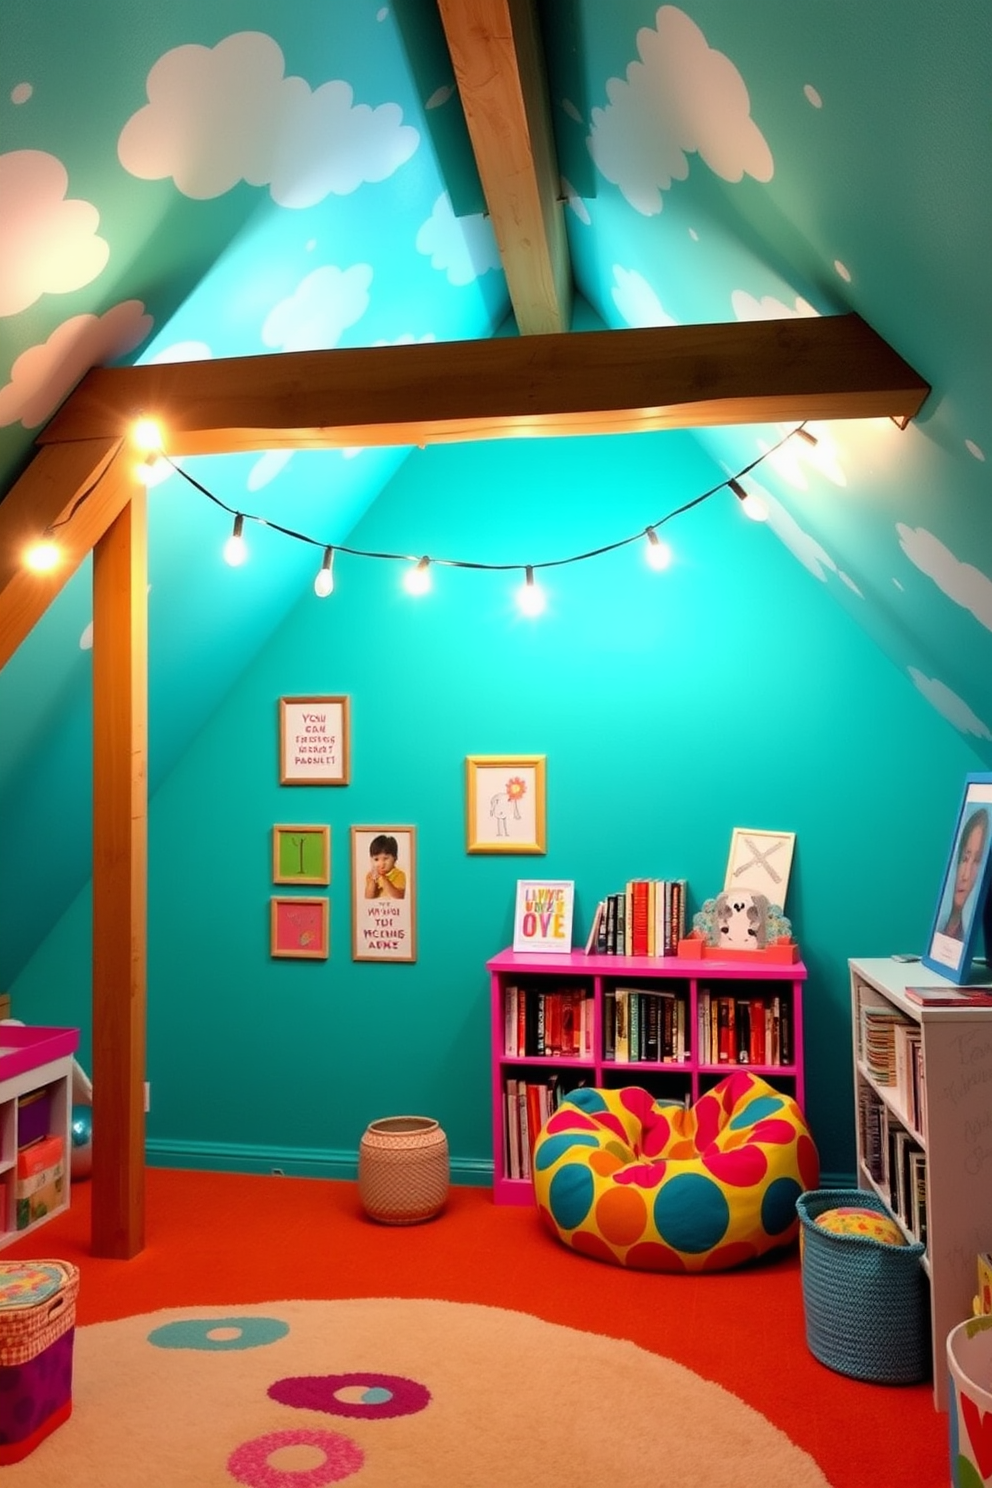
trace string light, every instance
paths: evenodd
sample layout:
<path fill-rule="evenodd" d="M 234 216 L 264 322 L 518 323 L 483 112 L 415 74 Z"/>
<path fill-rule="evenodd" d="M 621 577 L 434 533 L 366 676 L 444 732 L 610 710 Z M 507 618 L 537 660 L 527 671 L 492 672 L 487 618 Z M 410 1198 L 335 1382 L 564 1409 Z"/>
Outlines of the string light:
<path fill-rule="evenodd" d="M 647 539 L 646 559 L 649 566 L 656 571 L 662 571 L 668 567 L 672 560 L 672 552 L 670 546 L 659 538 L 654 528 L 649 526 L 644 533 Z"/>
<path fill-rule="evenodd" d="M 236 567 L 244 563 L 248 556 L 248 548 L 243 536 L 244 514 L 236 513 L 232 533 L 224 545 L 223 554 L 224 560 L 229 566 Z"/>
<path fill-rule="evenodd" d="M 39 573 L 50 572 L 58 566 L 61 561 L 61 552 L 58 546 L 48 535 L 29 547 L 24 556 L 25 565 L 34 572 Z"/>
<path fill-rule="evenodd" d="M 411 568 L 405 574 L 403 579 L 404 587 L 409 594 L 415 596 L 421 596 L 429 592 L 432 586 L 429 570 L 430 559 L 425 555 Z"/>
<path fill-rule="evenodd" d="M 329 546 L 325 548 L 321 567 L 314 580 L 314 590 L 317 596 L 321 598 L 329 596 L 332 592 L 334 587 L 333 568 L 333 558 L 334 552 L 333 547 Z"/>
<path fill-rule="evenodd" d="M 529 618 L 534 618 L 543 613 L 546 607 L 546 597 L 543 588 L 535 582 L 533 566 L 527 565 L 525 569 L 525 578 L 524 582 L 517 591 L 517 603 L 522 613 Z"/>
<path fill-rule="evenodd" d="M 405 562 L 404 586 L 410 594 L 423 595 L 431 589 L 430 565 L 496 572 L 519 571 L 523 565 L 526 578 L 517 593 L 518 602 L 526 614 L 540 614 L 546 606 L 544 591 L 534 578 L 535 570 L 560 567 L 598 557 L 647 538 L 646 557 L 650 566 L 660 571 L 671 565 L 672 553 L 668 544 L 658 537 L 657 529 L 714 496 L 718 492 L 729 487 L 751 520 L 767 521 L 769 514 L 765 501 L 742 486 L 740 480 L 798 435 L 812 447 L 819 441 L 803 424 L 796 427 L 732 476 L 724 479 L 635 533 L 580 553 L 531 565 L 419 557 L 393 552 L 371 551 L 323 541 L 257 515 L 236 511 L 172 460 L 162 447 L 157 424 L 148 419 L 141 437 L 150 444 L 145 464 L 158 480 L 160 471 L 177 473 L 190 485 L 234 518 L 233 530 L 224 547 L 224 560 L 235 567 L 249 556 L 242 529 L 246 520 L 270 527 L 283 535 L 323 550 L 323 561 L 314 581 L 315 593 L 324 598 L 333 591 L 333 558 L 335 551 L 359 557 Z M 78 497 L 69 515 L 46 530 L 46 537 L 70 520 L 95 486 L 96 481 Z M 58 548 L 49 540 L 47 562 L 58 561 Z M 28 553 L 24 561 L 37 568 L 39 562 Z M 138 442 L 137 428 L 133 437 Z"/>
<path fill-rule="evenodd" d="M 744 512 L 752 521 L 763 522 L 768 520 L 769 512 L 766 504 L 759 496 L 744 489 L 736 478 L 731 478 L 727 483 L 730 489 L 740 502 Z"/>

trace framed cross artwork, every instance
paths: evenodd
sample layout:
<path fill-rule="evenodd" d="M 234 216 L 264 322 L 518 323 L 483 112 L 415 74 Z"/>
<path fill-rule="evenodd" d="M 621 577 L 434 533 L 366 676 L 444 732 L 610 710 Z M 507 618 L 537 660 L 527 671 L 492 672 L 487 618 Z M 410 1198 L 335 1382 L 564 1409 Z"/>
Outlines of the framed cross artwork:
<path fill-rule="evenodd" d="M 725 891 L 747 890 L 765 895 L 770 904 L 784 910 L 789 881 L 796 833 L 742 828 L 734 828 L 724 887 Z"/>

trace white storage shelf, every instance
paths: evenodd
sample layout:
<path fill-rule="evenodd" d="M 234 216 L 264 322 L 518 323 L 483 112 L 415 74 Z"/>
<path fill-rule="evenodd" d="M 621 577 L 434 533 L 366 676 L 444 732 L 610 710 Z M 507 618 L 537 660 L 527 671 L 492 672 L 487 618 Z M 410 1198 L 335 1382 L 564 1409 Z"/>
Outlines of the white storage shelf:
<path fill-rule="evenodd" d="M 910 1236 L 912 1228 L 899 1218 L 889 1183 L 872 1175 L 863 1104 L 869 1098 L 882 1103 L 890 1125 L 906 1130 L 926 1155 L 927 1248 L 923 1263 L 930 1287 L 934 1398 L 937 1409 L 947 1409 L 946 1338 L 952 1328 L 970 1316 L 977 1285 L 977 1253 L 992 1249 L 992 1007 L 921 1007 L 906 997 L 906 987 L 954 985 L 918 964 L 881 958 L 850 961 L 858 1176 L 859 1185 L 876 1192 Z M 880 1082 L 869 1066 L 862 1040 L 862 1010 L 866 1005 L 887 1009 L 918 1029 L 925 1100 L 921 1124 L 914 1126 L 904 1088 Z"/>
<path fill-rule="evenodd" d="M 0 1206 L 0 1249 L 31 1233 L 68 1206 L 70 1193 L 69 1173 L 71 1149 L 71 1097 L 73 1054 L 78 1042 L 78 1030 L 5 1026 L 0 1031 L 0 1185 L 3 1191 Z M 17 1160 L 19 1137 L 19 1099 L 39 1089 L 47 1090 L 49 1105 L 48 1133 L 62 1136 L 65 1173 L 62 1205 L 23 1229 L 17 1229 L 16 1204 Z"/>

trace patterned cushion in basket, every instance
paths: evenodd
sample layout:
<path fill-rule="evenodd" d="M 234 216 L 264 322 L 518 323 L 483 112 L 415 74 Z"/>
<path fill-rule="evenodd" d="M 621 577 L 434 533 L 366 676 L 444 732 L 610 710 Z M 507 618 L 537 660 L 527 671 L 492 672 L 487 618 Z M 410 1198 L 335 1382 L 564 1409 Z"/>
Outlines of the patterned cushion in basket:
<path fill-rule="evenodd" d="M 818 1155 L 797 1102 L 746 1070 L 738 1070 L 709 1090 L 690 1108 L 655 1101 L 650 1092 L 638 1087 L 575 1090 L 547 1121 L 535 1144 L 533 1171 L 535 1195 L 544 1222 L 566 1244 L 588 1256 L 629 1267 L 662 1271 L 716 1271 L 736 1266 L 793 1241 L 797 1232 L 796 1198 L 818 1182 Z"/>
<path fill-rule="evenodd" d="M 889 1217 L 869 1208 L 857 1206 L 842 1206 L 822 1212 L 816 1217 L 814 1223 L 819 1227 L 833 1234 L 861 1235 L 885 1244 L 905 1246 L 906 1238 L 899 1226 Z"/>

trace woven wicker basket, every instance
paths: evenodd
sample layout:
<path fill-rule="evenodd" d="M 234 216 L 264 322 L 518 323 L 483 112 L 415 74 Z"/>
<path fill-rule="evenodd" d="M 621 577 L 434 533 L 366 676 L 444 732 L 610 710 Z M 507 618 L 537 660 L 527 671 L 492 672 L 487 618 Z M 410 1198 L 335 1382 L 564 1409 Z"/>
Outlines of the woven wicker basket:
<path fill-rule="evenodd" d="M 360 1197 L 367 1214 L 378 1222 L 394 1224 L 415 1224 L 434 1217 L 446 1202 L 449 1184 L 449 1157 L 447 1137 L 435 1119 L 418 1116 L 398 1116 L 372 1121 L 363 1135 L 359 1146 L 358 1175 Z"/>
<path fill-rule="evenodd" d="M 803 1297 L 807 1343 L 812 1354 L 832 1370 L 861 1380 L 891 1384 L 913 1383 L 927 1378 L 931 1371 L 929 1291 L 921 1260 L 926 1248 L 918 1242 L 892 1246 L 862 1234 L 835 1234 L 815 1225 L 816 1217 L 836 1207 L 859 1206 L 888 1216 L 889 1212 L 874 1192 L 855 1189 L 820 1189 L 801 1194 L 796 1203 L 801 1224 Z"/>

